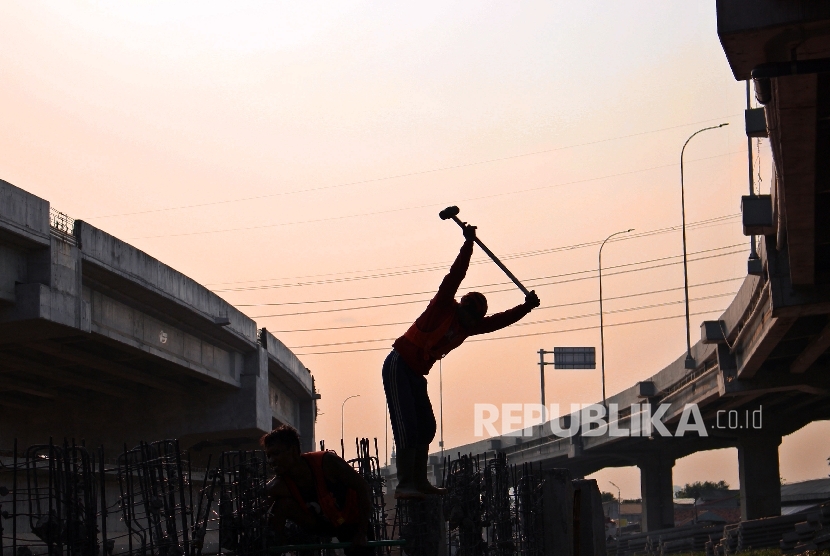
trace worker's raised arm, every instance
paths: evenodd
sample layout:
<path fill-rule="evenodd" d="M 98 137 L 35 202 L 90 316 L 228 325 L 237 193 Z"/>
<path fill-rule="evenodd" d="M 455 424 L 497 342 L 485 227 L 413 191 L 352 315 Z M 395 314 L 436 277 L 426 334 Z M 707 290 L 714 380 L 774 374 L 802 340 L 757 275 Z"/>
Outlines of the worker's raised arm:
<path fill-rule="evenodd" d="M 533 309 L 539 306 L 540 302 L 538 297 L 535 293 L 535 291 L 531 291 L 525 298 L 525 302 L 511 309 L 485 317 L 470 331 L 470 335 L 477 335 L 492 332 L 509 326 L 519 321 Z"/>
<path fill-rule="evenodd" d="M 465 241 L 460 250 L 448 273 L 444 278 L 439 288 L 436 298 L 443 297 L 454 298 L 461 283 L 466 275 L 470 262 L 473 251 L 473 246 L 475 238 L 476 226 L 467 226 L 464 230 Z"/>

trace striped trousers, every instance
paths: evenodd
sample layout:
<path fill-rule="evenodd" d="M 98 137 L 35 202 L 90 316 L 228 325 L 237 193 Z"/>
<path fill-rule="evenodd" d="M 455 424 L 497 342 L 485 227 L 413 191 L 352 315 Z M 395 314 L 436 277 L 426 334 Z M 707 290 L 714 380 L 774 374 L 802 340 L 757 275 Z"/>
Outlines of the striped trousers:
<path fill-rule="evenodd" d="M 392 350 L 384 361 L 382 374 L 384 388 L 392 426 L 395 443 L 398 449 L 430 444 L 436 433 L 436 422 L 431 403 L 428 396 L 426 377 L 412 370 L 403 360 L 397 351 Z"/>

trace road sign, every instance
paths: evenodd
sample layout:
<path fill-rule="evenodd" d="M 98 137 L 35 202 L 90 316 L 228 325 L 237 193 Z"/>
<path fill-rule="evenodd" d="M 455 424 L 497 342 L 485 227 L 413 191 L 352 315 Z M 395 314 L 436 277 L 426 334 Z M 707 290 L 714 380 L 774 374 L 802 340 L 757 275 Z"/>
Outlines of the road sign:
<path fill-rule="evenodd" d="M 596 356 L 594 347 L 554 347 L 554 369 L 596 369 Z"/>

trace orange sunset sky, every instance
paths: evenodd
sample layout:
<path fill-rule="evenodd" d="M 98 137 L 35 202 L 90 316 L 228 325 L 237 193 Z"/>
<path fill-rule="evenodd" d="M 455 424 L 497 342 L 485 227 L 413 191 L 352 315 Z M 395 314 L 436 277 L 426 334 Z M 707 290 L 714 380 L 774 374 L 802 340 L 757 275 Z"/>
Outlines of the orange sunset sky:
<path fill-rule="evenodd" d="M 283 340 L 313 372 L 322 397 L 316 438 L 339 444 L 341 402 L 355 394 L 345 407 L 345 438 L 378 437 L 384 459 L 384 400 L 379 370 L 392 342 L 424 308 L 463 241 L 459 228 L 436 215 L 446 205 L 459 205 L 462 218 L 478 226 L 479 236 L 543 302 L 520 324 L 463 346 L 443 360 L 443 430 L 447 448 L 473 441 L 473 405 L 539 401 L 538 350 L 562 346 L 599 346 L 596 268 L 598 242 L 615 231 L 634 228 L 635 232 L 604 247 L 607 388 L 610 395 L 658 372 L 685 350 L 682 292 L 679 157 L 684 140 L 699 128 L 729 121 L 729 126 L 697 136 L 685 151 L 692 341 L 699 337 L 698 324 L 725 309 L 745 274 L 749 240 L 740 233 L 740 196 L 748 190 L 744 83 L 734 81 L 717 38 L 713 1 L 377 2 L 314 2 L 20 1 L 0 3 L 0 178 L 50 201 L 52 206 L 127 241 L 212 289 Z M 782 441 L 781 474 L 789 482 L 827 475 L 827 423 L 815 423 Z M 673 483 L 722 479 L 738 487 L 737 451 L 723 449 L 678 460 Z M 600 371 L 548 371 L 546 400 L 562 404 L 595 402 L 601 398 Z M 488 294 L 492 312 L 523 302 L 523 296 L 478 249 L 464 284 Z M 623 497 L 639 497 L 639 470 L 625 467 L 596 473 L 601 490 L 614 491 L 608 480 L 621 485 Z M 768 144 L 762 140 L 757 152 L 761 192 L 769 191 L 771 172 Z M 438 414 L 438 365 L 428 377 L 431 397 Z"/>

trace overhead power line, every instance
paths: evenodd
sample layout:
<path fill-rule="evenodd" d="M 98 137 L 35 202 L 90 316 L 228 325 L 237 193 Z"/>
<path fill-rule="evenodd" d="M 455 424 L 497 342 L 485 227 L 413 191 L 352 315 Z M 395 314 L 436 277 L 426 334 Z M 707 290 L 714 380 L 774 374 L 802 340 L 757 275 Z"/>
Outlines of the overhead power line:
<path fill-rule="evenodd" d="M 429 301 L 422 299 L 397 302 L 376 304 L 342 308 L 324 309 L 309 311 L 252 316 L 253 319 L 271 318 L 348 311 L 420 303 Z M 543 279 L 587 273 L 592 271 L 588 270 L 548 277 L 528 279 L 524 282 L 534 288 L 592 279 L 595 276 L 580 277 L 544 283 L 532 283 Z M 604 276 L 611 276 L 636 272 L 680 264 L 680 261 L 653 265 L 641 268 L 605 273 Z M 687 262 L 692 262 L 736 254 L 745 253 L 747 249 L 741 249 L 724 253 L 691 259 Z M 614 266 L 609 268 L 617 268 L 680 257 L 672 256 L 653 260 Z M 483 286 L 471 286 L 463 289 L 469 289 L 508 284 L 508 282 L 502 282 Z M 482 293 L 496 293 L 513 290 L 513 287 L 500 290 L 493 290 Z"/>
<path fill-rule="evenodd" d="M 189 236 L 231 232 L 256 230 L 294 225 L 315 223 L 371 216 L 429 208 L 436 208 L 445 205 L 433 203 L 429 204 L 346 215 L 342 215 L 322 218 L 242 227 L 155 235 L 130 237 L 129 240 L 182 237 Z M 505 192 L 462 199 L 462 203 L 539 191 L 552 188 L 583 183 L 636 174 L 659 169 L 678 166 L 678 162 L 660 165 L 601 176 L 551 184 L 519 190 L 513 190 Z M 687 163 L 718 158 L 735 154 L 745 154 L 745 151 L 741 150 L 690 160 Z"/>
<path fill-rule="evenodd" d="M 401 322 L 351 325 L 328 327 L 281 330 L 268 330 L 271 332 L 277 334 L 304 332 L 315 332 L 375 327 L 394 326 L 401 326 L 411 324 L 410 320 Z M 676 291 L 684 289 L 681 285 L 680 287 L 669 288 L 611 297 L 605 297 L 604 301 L 610 301 Z M 535 311 L 588 304 L 597 303 L 598 299 L 586 300 L 554 305 L 550 305 L 535 309 Z M 689 289 L 736 281 L 746 279 L 743 276 L 691 285 Z"/>
<path fill-rule="evenodd" d="M 378 338 L 380 339 L 359 340 L 303 345 L 296 346 L 291 349 L 299 349 L 348 345 L 386 341 L 393 341 L 397 338 Z M 513 327 L 520 326 L 533 325 L 595 317 L 599 316 L 599 312 L 586 314 L 576 315 L 526 322 L 519 322 L 512 325 Z M 604 311 L 605 315 L 627 312 L 637 311 L 684 303 L 684 299 L 673 301 L 620 309 Z M 733 296 L 738 292 L 728 292 L 724 293 L 690 299 L 690 301 L 699 301 L 724 297 L 729 296 Z"/>
<path fill-rule="evenodd" d="M 347 298 L 283 302 L 267 303 L 243 304 L 233 304 L 237 307 L 257 307 L 302 305 L 332 303 L 394 298 L 417 295 L 435 294 L 434 290 L 411 292 L 389 294 L 376 296 L 367 296 Z M 681 255 L 675 255 L 667 257 L 634 263 L 627 263 L 623 265 L 610 266 L 606 268 L 617 268 L 673 258 L 683 257 Z M 692 254 L 697 254 L 734 248 L 743 246 L 743 244 L 735 244 L 731 245 L 707 250 L 698 251 Z M 594 268 L 589 270 L 577 271 L 571 273 L 561 274 L 544 278 L 559 277 L 594 272 Z M 482 288 L 487 286 L 482 285 L 459 288 L 465 290 Z M 510 290 L 498 290 L 483 292 L 484 293 L 495 293 L 503 291 L 512 291 L 512 287 Z M 525 281 L 530 282 L 537 279 L 532 278 Z M 501 282 L 496 285 L 506 284 L 510 282 Z M 416 300 L 415 302 L 429 301 L 427 300 Z M 676 288 L 670 289 L 661 291 L 670 291 Z"/>
<path fill-rule="evenodd" d="M 152 209 L 115 214 L 92 216 L 86 218 L 99 219 L 129 216 L 206 207 L 232 203 L 244 202 L 289 195 L 333 189 L 397 179 L 463 168 L 532 156 L 623 139 L 720 120 L 724 118 L 711 119 L 619 136 L 537 151 L 454 165 L 387 176 L 329 185 L 268 194 L 209 202 Z M 733 114 L 725 118 L 737 117 L 741 114 Z"/>
<path fill-rule="evenodd" d="M 493 341 L 526 337 L 561 334 L 579 331 L 598 329 L 598 325 L 560 330 L 538 332 L 507 336 L 466 340 L 469 342 Z M 329 355 L 351 353 L 377 351 L 389 351 L 389 346 L 376 348 L 365 348 L 349 350 L 297 353 L 296 356 L 319 355 Z M 638 324 L 680 318 L 685 318 L 685 312 L 684 314 L 638 320 L 604 325 L 605 328 Z M 693 312 L 689 316 L 696 316 L 717 313 L 722 313 L 726 309 L 708 310 L 707 311 Z"/>
<path fill-rule="evenodd" d="M 381 268 L 370 270 L 371 274 L 304 282 L 290 282 L 282 284 L 268 284 L 211 290 L 218 293 L 240 292 L 298 287 L 313 285 L 322 285 L 371 279 L 394 277 L 425 272 L 445 271 L 452 262 L 444 262 Z M 596 240 L 582 243 L 524 252 L 512 253 L 500 256 L 500 260 L 511 260 L 579 249 L 599 245 L 603 240 Z M 730 220 L 740 218 L 740 213 L 715 217 L 687 224 L 686 229 L 698 229 L 726 223 Z M 681 230 L 681 225 L 676 225 L 637 233 L 611 240 L 611 242 L 622 241 L 673 232 Z M 229 284 L 275 280 L 295 280 L 345 274 L 353 274 L 364 271 L 348 271 L 350 272 L 333 273 L 285 278 L 263 279 L 251 281 L 227 282 L 221 284 Z M 477 265 L 491 263 L 491 258 L 479 258 L 471 261 L 470 265 Z"/>

